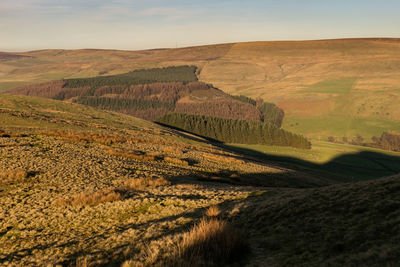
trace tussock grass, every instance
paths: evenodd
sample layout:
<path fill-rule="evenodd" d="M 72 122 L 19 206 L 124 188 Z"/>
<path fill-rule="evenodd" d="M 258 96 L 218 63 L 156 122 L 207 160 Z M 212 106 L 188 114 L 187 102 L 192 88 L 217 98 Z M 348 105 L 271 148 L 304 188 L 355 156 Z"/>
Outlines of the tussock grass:
<path fill-rule="evenodd" d="M 187 161 L 176 158 L 170 157 L 164 157 L 164 161 L 175 164 L 183 166 L 189 166 L 189 162 L 187 162 Z"/>
<path fill-rule="evenodd" d="M 222 156 L 214 154 L 208 153 L 204 153 L 203 156 L 206 159 L 222 163 L 239 164 L 244 164 L 244 161 L 242 160 L 237 159 L 233 157 L 226 156 Z"/>
<path fill-rule="evenodd" d="M 179 184 L 175 186 L 179 189 L 190 190 L 200 189 L 203 188 L 201 185 L 197 184 Z"/>
<path fill-rule="evenodd" d="M 221 211 L 217 206 L 213 205 L 214 206 L 211 206 L 207 209 L 206 214 L 209 218 L 216 218 L 220 215 Z"/>
<path fill-rule="evenodd" d="M 118 192 L 117 192 L 115 188 L 109 188 L 104 190 L 92 193 L 86 194 L 88 193 L 80 193 L 76 195 L 69 199 L 59 199 L 56 203 L 59 205 L 83 206 L 95 206 L 102 203 L 118 201 L 123 199 L 123 196 Z"/>
<path fill-rule="evenodd" d="M 198 266 L 224 266 L 229 264 L 236 263 L 244 257 L 248 250 L 248 245 L 247 241 L 242 233 L 228 224 L 228 222 L 214 218 L 210 218 L 204 217 L 187 232 L 165 240 L 165 244 L 156 246 L 148 246 L 144 258 L 139 262 L 129 260 L 123 263 L 122 267 L 153 266 L 171 266 L 175 267 Z"/>
<path fill-rule="evenodd" d="M 154 178 L 133 178 L 126 181 L 125 181 L 124 185 L 126 189 L 137 190 L 143 190 L 148 188 L 152 188 L 162 186 L 166 186 L 171 184 L 170 181 L 169 181 L 162 177 L 158 177 Z"/>
<path fill-rule="evenodd" d="M 156 161 L 162 158 L 159 157 L 161 156 L 155 155 L 151 155 L 147 154 L 144 152 L 125 149 L 112 147 L 107 146 L 103 146 L 102 148 L 107 154 L 118 157 L 148 162 Z"/>
<path fill-rule="evenodd" d="M 218 266 L 232 262 L 241 258 L 246 250 L 247 244 L 243 235 L 237 230 L 232 227 L 225 221 L 214 218 L 209 219 L 204 218 L 188 232 L 183 235 L 181 240 L 177 245 L 177 250 L 173 262 L 178 266 Z"/>
<path fill-rule="evenodd" d="M 116 134 L 115 135 L 111 135 L 103 133 L 78 132 L 58 130 L 46 131 L 42 130 L 44 131 L 40 131 L 41 134 L 51 136 L 57 136 L 62 138 L 63 140 L 73 142 L 80 142 L 84 141 L 89 142 L 95 142 L 106 145 L 109 145 L 117 143 L 132 143 L 133 141 L 128 137 Z"/>
<path fill-rule="evenodd" d="M 167 146 L 163 147 L 162 148 L 161 146 L 160 151 L 167 154 L 178 155 L 182 155 L 183 153 L 183 151 L 181 149 Z"/>
<path fill-rule="evenodd" d="M 16 169 L 18 170 L 9 170 L 0 172 L 0 184 L 5 184 L 22 182 L 25 181 L 28 176 L 28 172 L 25 172 L 27 171 L 20 169 Z"/>

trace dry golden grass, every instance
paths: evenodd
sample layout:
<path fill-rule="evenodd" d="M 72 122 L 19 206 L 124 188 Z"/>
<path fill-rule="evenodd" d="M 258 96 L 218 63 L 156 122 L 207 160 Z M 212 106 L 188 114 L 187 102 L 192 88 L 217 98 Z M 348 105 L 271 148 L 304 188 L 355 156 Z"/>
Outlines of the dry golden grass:
<path fill-rule="evenodd" d="M 182 155 L 183 153 L 183 151 L 181 149 L 168 146 L 164 146 L 166 147 L 162 147 L 161 146 L 160 151 L 167 154 L 178 155 Z"/>
<path fill-rule="evenodd" d="M 214 218 L 202 218 L 199 223 L 195 225 L 187 232 L 173 237 L 169 237 L 165 239 L 163 244 L 154 245 L 150 245 L 146 248 L 146 252 L 140 262 L 129 260 L 122 264 L 123 267 L 154 266 L 172 266 L 177 267 L 196 266 L 224 266 L 233 263 L 237 263 L 244 257 L 248 250 L 248 245 L 247 241 L 242 233 L 232 227 L 225 221 Z"/>
<path fill-rule="evenodd" d="M 189 166 L 189 163 L 187 161 L 176 158 L 168 157 L 164 157 L 164 161 L 171 163 L 172 163 L 183 166 Z"/>
<path fill-rule="evenodd" d="M 200 189 L 203 188 L 201 185 L 197 184 L 179 184 L 175 186 L 179 189 L 190 190 Z"/>
<path fill-rule="evenodd" d="M 95 206 L 102 203 L 118 201 L 123 199 L 123 196 L 118 192 L 117 192 L 115 188 L 109 188 L 98 192 L 90 193 L 91 194 L 81 193 L 76 195 L 69 199 L 60 199 L 55 202 L 59 205 L 63 205 L 82 206 Z"/>
<path fill-rule="evenodd" d="M 177 249 L 174 260 L 178 265 L 185 266 L 206 266 L 221 265 L 232 262 L 239 259 L 243 256 L 247 246 L 244 236 L 237 230 L 232 228 L 226 221 L 215 219 L 208 219 L 204 218 L 188 232 L 182 235 L 182 239 L 177 245 Z"/>
<path fill-rule="evenodd" d="M 46 131 L 43 130 L 39 132 L 44 135 L 55 136 L 61 137 L 63 140 L 73 142 L 80 142 L 84 141 L 89 142 L 95 142 L 106 145 L 109 145 L 117 143 L 123 143 L 132 142 L 132 140 L 128 137 L 116 134 L 112 135 L 101 133 L 78 132 L 58 130 Z"/>
<path fill-rule="evenodd" d="M 218 162 L 223 163 L 241 164 L 244 164 L 244 161 L 242 160 L 237 159 L 233 157 L 228 156 L 224 156 L 208 153 L 204 153 L 203 156 L 204 158 Z"/>
<path fill-rule="evenodd" d="M 162 177 L 157 177 L 155 178 L 133 178 L 126 181 L 125 181 L 124 185 L 126 189 L 137 190 L 143 190 L 148 188 L 152 188 L 162 186 L 166 186 L 171 184 L 171 182 Z"/>
<path fill-rule="evenodd" d="M 147 154 L 144 152 L 136 151 L 125 149 L 113 147 L 105 146 L 100 147 L 108 154 L 113 156 L 130 159 L 141 161 L 150 162 L 155 161 L 160 159 L 160 156 L 156 155 L 151 155 Z"/>
<path fill-rule="evenodd" d="M 209 218 L 216 218 L 220 215 L 221 211 L 217 206 L 213 205 L 214 206 L 211 206 L 207 209 L 206 214 Z"/>
<path fill-rule="evenodd" d="M 0 184 L 5 184 L 22 182 L 25 181 L 28 176 L 28 174 L 25 170 L 19 169 L 15 170 L 9 170 L 1 172 L 0 173 Z"/>
<path fill-rule="evenodd" d="M 6 138 L 13 137 L 27 137 L 28 135 L 27 133 L 12 131 L 10 131 L 0 130 L 0 137 Z"/>

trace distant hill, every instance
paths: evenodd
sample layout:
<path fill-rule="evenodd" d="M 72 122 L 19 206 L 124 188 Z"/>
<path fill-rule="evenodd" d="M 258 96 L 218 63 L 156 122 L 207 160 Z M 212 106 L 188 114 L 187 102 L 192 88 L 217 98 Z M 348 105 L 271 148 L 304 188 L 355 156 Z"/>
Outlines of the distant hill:
<path fill-rule="evenodd" d="M 106 110 L 111 110 L 153 121 L 157 119 L 159 122 L 223 142 L 230 142 L 287 146 L 310 149 L 311 143 L 303 137 L 280 129 L 284 115 L 283 111 L 271 103 L 265 103 L 261 100 L 257 101 L 244 96 L 231 96 L 210 85 L 197 81 L 196 66 L 174 66 L 172 67 L 137 70 L 122 74 L 71 79 L 67 79 L 17 87 L 7 91 L 10 93 L 49 98 L 57 100 L 70 101 Z M 185 120 L 178 123 L 175 118 L 163 116 L 168 114 L 173 115 Z M 193 127 L 182 127 L 190 124 Z M 190 114 L 190 116 L 180 116 L 184 114 Z M 200 125 L 205 127 L 196 127 Z"/>
<path fill-rule="evenodd" d="M 21 55 L 13 53 L 1 52 L 0 53 L 0 61 L 6 61 L 15 59 L 28 58 L 29 58 L 29 56 Z"/>
<path fill-rule="evenodd" d="M 212 84 L 224 92 L 234 95 L 244 95 L 254 98 L 261 97 L 267 102 L 275 103 L 286 112 L 282 128 L 316 139 L 327 140 L 330 135 L 338 139 L 345 137 L 351 139 L 359 135 L 368 140 L 373 136 L 379 136 L 386 131 L 400 131 L 400 110 L 398 105 L 400 98 L 400 39 L 376 39 L 351 39 L 308 41 L 257 42 L 224 44 L 173 49 L 134 51 L 100 50 L 44 50 L 17 54 L 31 57 L 8 60 L 0 62 L 0 91 L 26 83 L 34 83 L 60 79 L 77 78 L 119 74 L 138 69 L 179 65 L 198 65 L 197 74 L 201 82 Z"/>
<path fill-rule="evenodd" d="M 17 87 L 9 90 L 10 93 L 49 98 L 59 100 L 70 101 L 109 110 L 113 110 L 149 120 L 153 120 L 158 117 L 171 112 L 177 112 L 212 116 L 233 119 L 260 121 L 268 120 L 267 116 L 257 109 L 255 103 L 249 103 L 242 99 L 233 97 L 210 85 L 197 81 L 196 67 L 192 66 L 173 67 L 139 70 L 117 75 L 99 76 L 91 78 L 67 79 Z"/>

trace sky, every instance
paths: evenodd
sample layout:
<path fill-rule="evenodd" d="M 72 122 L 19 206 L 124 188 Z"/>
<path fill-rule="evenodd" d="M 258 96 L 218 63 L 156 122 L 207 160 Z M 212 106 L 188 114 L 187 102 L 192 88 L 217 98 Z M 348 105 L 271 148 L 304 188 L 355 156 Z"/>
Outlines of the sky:
<path fill-rule="evenodd" d="M 0 0 L 0 51 L 23 51 L 54 48 L 59 49 L 69 49 L 92 48 L 134 50 L 158 48 L 169 48 L 233 42 L 284 40 L 303 40 L 368 37 L 400 37 L 400 0 L 228 0 L 130 0 Z"/>

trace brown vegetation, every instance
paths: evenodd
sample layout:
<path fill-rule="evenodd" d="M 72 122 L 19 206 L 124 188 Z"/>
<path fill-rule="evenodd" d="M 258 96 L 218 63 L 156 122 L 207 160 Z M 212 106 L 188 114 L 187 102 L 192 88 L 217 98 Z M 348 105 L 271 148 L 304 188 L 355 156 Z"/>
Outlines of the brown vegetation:
<path fill-rule="evenodd" d="M 28 174 L 25 170 L 19 169 L 15 170 L 0 171 L 0 184 L 3 184 L 16 183 L 25 181 L 28 176 Z"/>
<path fill-rule="evenodd" d="M 164 157 L 164 161 L 171 163 L 173 163 L 179 165 L 185 166 L 189 166 L 189 162 L 184 160 L 182 160 L 178 158 L 168 157 Z"/>
<path fill-rule="evenodd" d="M 171 184 L 168 180 L 162 177 L 146 177 L 144 178 L 135 178 L 129 179 L 124 182 L 124 188 L 132 190 L 141 190 L 158 187 L 161 186 L 166 186 Z"/>
<path fill-rule="evenodd" d="M 108 145 L 119 143 L 133 142 L 133 139 L 126 136 L 115 134 L 112 135 L 103 133 L 76 132 L 70 131 L 57 130 L 47 131 L 49 130 L 40 131 L 40 134 L 51 136 L 57 136 L 62 138 L 63 140 L 73 142 L 79 142 L 83 141 L 88 142 L 96 142 L 101 144 Z"/>
<path fill-rule="evenodd" d="M 197 184 L 179 184 L 175 186 L 179 189 L 190 190 L 201 189 L 202 187 L 201 185 Z"/>
<path fill-rule="evenodd" d="M 244 161 L 230 156 L 223 156 L 210 153 L 203 153 L 203 157 L 207 159 L 212 160 L 218 162 L 225 163 L 240 164 L 244 164 Z"/>
<path fill-rule="evenodd" d="M 35 97 L 52 98 L 54 99 L 58 94 L 64 90 L 63 87 L 65 84 L 65 82 L 61 80 L 57 81 L 53 81 L 37 84 L 27 85 L 14 88 L 9 91 L 10 93 L 31 96 Z"/>
<path fill-rule="evenodd" d="M 118 157 L 136 160 L 149 162 L 154 161 L 161 159 L 161 157 L 157 155 L 152 155 L 145 153 L 147 152 L 132 150 L 119 148 L 106 146 L 102 146 L 102 148 L 107 154 Z"/>
<path fill-rule="evenodd" d="M 206 214 L 209 218 L 216 218 L 220 215 L 221 211 L 217 206 L 213 205 L 214 206 L 211 206 L 207 209 Z"/>
<path fill-rule="evenodd" d="M 233 228 L 225 221 L 213 218 L 209 219 L 204 218 L 188 232 L 184 234 L 181 239 L 177 244 L 177 250 L 173 260 L 174 264 L 180 266 L 219 266 L 225 264 L 230 263 L 243 257 L 246 251 L 247 245 L 245 238 L 238 230 Z"/>
<path fill-rule="evenodd" d="M 115 188 L 109 188 L 104 190 L 92 193 L 86 194 L 88 193 L 81 193 L 73 196 L 72 198 L 68 199 L 60 199 L 55 202 L 60 205 L 85 206 L 87 205 L 90 206 L 95 206 L 102 203 L 118 201 L 123 199 L 123 196 L 118 192 L 117 192 Z"/>

